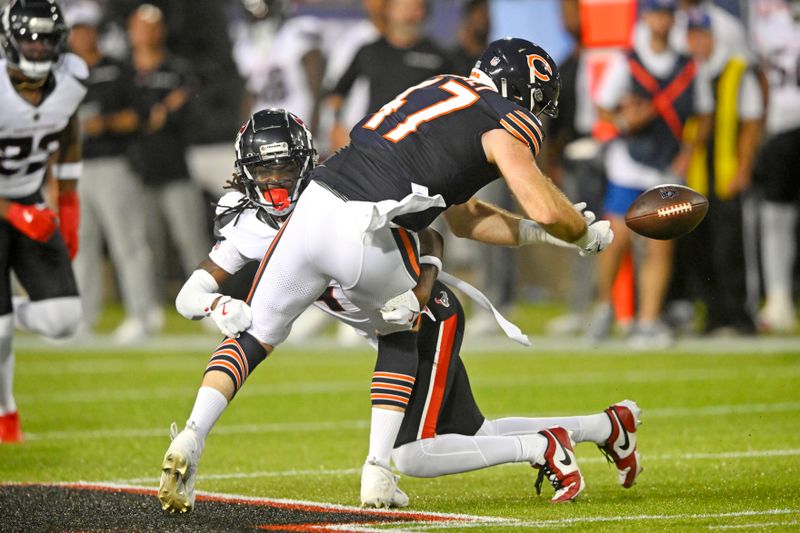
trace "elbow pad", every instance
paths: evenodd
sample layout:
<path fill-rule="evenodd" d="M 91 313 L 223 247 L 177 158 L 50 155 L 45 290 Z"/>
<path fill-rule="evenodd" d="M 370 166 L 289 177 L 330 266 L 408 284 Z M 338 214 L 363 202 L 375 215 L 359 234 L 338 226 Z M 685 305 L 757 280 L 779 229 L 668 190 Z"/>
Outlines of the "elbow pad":
<path fill-rule="evenodd" d="M 177 296 L 175 302 L 177 311 L 183 316 L 188 319 L 197 320 L 210 315 L 212 310 L 211 306 L 215 299 L 223 295 L 217 292 L 219 288 L 218 284 L 211 274 L 204 270 L 200 269 L 194 271 L 184 284 Z"/>

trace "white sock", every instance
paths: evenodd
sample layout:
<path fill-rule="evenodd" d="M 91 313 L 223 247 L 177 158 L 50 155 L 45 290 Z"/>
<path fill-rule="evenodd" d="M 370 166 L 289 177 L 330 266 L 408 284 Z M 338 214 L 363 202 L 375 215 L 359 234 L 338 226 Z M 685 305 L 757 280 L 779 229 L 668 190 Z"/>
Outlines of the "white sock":
<path fill-rule="evenodd" d="M 762 261 L 767 295 L 776 293 L 790 295 L 792 290 L 792 274 L 796 252 L 795 239 L 795 230 L 798 214 L 797 208 L 792 204 L 787 204 L 772 202 L 764 202 L 761 208 L 761 217 Z"/>
<path fill-rule="evenodd" d="M 195 424 L 197 433 L 203 442 L 227 406 L 228 402 L 224 395 L 216 389 L 206 386 L 202 386 L 198 391 L 195 403 L 190 416 L 186 423 L 187 428 L 193 423 Z"/>
<path fill-rule="evenodd" d="M 404 417 L 404 412 L 380 408 L 372 408 L 371 416 L 370 437 L 370 442 L 367 460 L 389 469 L 392 451 Z"/>
<path fill-rule="evenodd" d="M 465 472 L 501 464 L 517 462 L 539 462 L 547 446 L 546 438 L 537 434 L 514 436 L 469 436 L 457 434 L 444 434 L 431 438 L 412 442 L 396 448 L 393 455 L 396 466 L 401 473 L 416 477 L 432 477 Z"/>
<path fill-rule="evenodd" d="M 12 350 L 13 318 L 11 314 L 0 316 L 0 416 L 9 413 L 16 412 L 16 405 L 13 396 L 13 385 L 15 361 L 15 357 Z"/>
<path fill-rule="evenodd" d="M 522 435 L 536 433 L 541 430 L 554 426 L 560 426 L 572 432 L 572 438 L 576 443 L 588 441 L 603 445 L 611 435 L 611 422 L 605 413 L 592 415 L 568 417 L 529 418 L 511 417 L 485 421 L 483 426 L 478 431 L 477 435 Z"/>
<path fill-rule="evenodd" d="M 10 413 L 16 412 L 17 409 L 13 395 L 13 387 L 15 360 L 14 354 L 12 350 L 12 341 L 11 337 L 0 337 L 0 416 Z"/>

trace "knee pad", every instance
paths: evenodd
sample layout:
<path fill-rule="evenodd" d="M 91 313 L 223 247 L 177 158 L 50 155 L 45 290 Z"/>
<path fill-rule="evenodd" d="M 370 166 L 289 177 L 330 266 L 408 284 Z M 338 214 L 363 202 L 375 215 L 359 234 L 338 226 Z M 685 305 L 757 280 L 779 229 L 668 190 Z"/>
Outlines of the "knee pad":
<path fill-rule="evenodd" d="M 234 395 L 240 389 L 251 372 L 267 357 L 268 353 L 255 337 L 245 332 L 237 338 L 226 338 L 218 347 L 212 355 L 206 368 L 205 373 L 212 371 L 219 371 L 225 373 L 232 381 L 234 385 Z"/>
<path fill-rule="evenodd" d="M 24 299 L 15 299 L 14 310 L 18 325 L 24 329 L 50 338 L 59 339 L 65 338 L 75 334 L 82 319 L 82 308 L 80 298 L 76 296 L 71 296 L 37 301 L 32 301 Z"/>

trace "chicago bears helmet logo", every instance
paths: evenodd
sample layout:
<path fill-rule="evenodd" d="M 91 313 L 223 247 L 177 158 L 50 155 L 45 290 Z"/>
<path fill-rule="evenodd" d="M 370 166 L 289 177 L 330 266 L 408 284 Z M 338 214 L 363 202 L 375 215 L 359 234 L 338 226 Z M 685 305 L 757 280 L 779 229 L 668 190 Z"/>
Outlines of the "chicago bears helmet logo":
<path fill-rule="evenodd" d="M 534 82 L 534 77 L 544 81 L 549 81 L 553 73 L 550 65 L 544 57 L 538 54 L 530 54 L 526 56 L 531 75 L 531 82 Z M 543 66 L 543 70 L 540 70 L 540 66 Z"/>

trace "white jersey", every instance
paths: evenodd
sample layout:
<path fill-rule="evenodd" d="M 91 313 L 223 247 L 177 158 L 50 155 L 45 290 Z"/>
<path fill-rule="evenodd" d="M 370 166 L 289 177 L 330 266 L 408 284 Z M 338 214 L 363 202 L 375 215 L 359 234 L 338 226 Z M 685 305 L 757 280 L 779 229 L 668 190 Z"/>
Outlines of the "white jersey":
<path fill-rule="evenodd" d="M 767 132 L 774 134 L 800 128 L 800 23 L 794 19 L 785 0 L 751 0 L 751 29 L 752 39 L 755 49 L 766 65 L 769 84 L 769 104 L 767 112 Z"/>
<path fill-rule="evenodd" d="M 209 254 L 209 258 L 216 264 L 230 274 L 234 274 L 250 261 L 261 261 L 279 231 L 257 218 L 257 210 L 247 209 L 224 226 L 218 229 L 224 240 L 217 242 Z M 377 338 L 373 329 L 369 327 L 369 317 L 347 299 L 340 285 L 333 281 L 326 290 L 315 303 L 318 308 L 338 319 L 350 325 L 371 344 L 377 347 Z M 220 199 L 216 211 L 217 215 L 238 204 L 245 196 L 240 192 L 229 192 Z"/>
<path fill-rule="evenodd" d="M 235 38 L 233 52 L 233 56 L 241 75 L 247 82 L 247 89 L 254 97 L 252 111 L 268 108 L 283 108 L 310 122 L 314 102 L 302 61 L 303 57 L 311 51 L 320 47 L 321 33 L 320 20 L 314 17 L 304 16 L 287 19 L 277 28 L 271 19 L 254 23 L 244 23 L 234 30 Z"/>
<path fill-rule="evenodd" d="M 37 192 L 43 184 L 48 160 L 59 148 L 59 140 L 71 117 L 76 111 L 86 92 L 86 88 L 81 82 L 88 77 L 88 69 L 83 61 L 75 55 L 66 54 L 53 70 L 55 86 L 39 106 L 35 106 L 25 101 L 12 85 L 4 58 L 0 60 L 0 197 L 12 199 L 28 196 Z"/>

